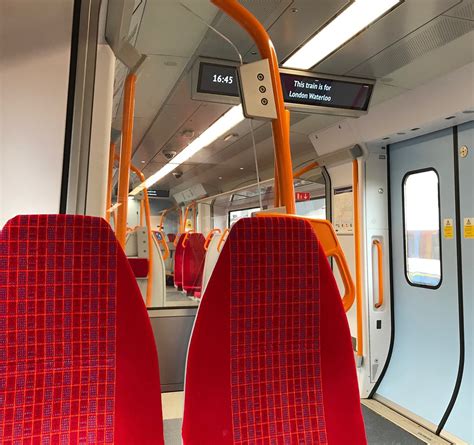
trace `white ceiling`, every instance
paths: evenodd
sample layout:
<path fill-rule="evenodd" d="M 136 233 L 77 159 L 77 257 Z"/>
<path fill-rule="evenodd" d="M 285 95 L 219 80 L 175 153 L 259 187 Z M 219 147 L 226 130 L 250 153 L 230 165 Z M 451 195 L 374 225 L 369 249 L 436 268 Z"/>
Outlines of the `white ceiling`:
<path fill-rule="evenodd" d="M 204 103 L 191 100 L 189 70 L 195 57 L 199 55 L 218 58 L 235 58 L 234 50 L 200 21 L 180 6 L 177 0 L 147 0 L 136 47 L 149 56 L 137 86 L 136 114 L 134 134 L 134 162 L 143 167 L 144 175 L 149 176 L 166 162 L 160 151 L 165 150 L 179 151 L 190 142 L 181 135 L 184 130 L 192 128 L 197 136 L 228 109 L 226 105 Z M 472 0 L 405 0 L 403 4 L 361 33 L 317 66 L 316 71 L 337 74 L 358 74 L 378 78 L 371 104 L 380 103 L 466 64 L 474 60 L 474 9 Z M 173 194 L 199 182 L 223 191 L 256 178 L 249 124 L 246 120 L 232 131 L 240 134 L 238 139 L 227 143 L 220 140 L 205 149 L 180 168 L 184 174 L 178 181 L 170 174 L 158 184 L 158 188 L 171 189 Z M 347 4 L 349 0 L 270 0 L 266 2 L 241 0 L 243 4 L 253 10 L 269 30 L 281 60 L 286 57 L 316 30 Z M 334 116 L 314 115 L 299 115 L 293 113 L 291 129 L 292 153 L 295 165 L 313 157 L 315 152 L 306 135 L 335 124 L 340 118 Z M 232 38 L 247 61 L 255 59 L 252 42 L 230 19 L 221 15 L 208 0 L 187 0 L 186 3 L 204 19 Z M 272 176 L 273 145 L 269 125 L 256 123 L 257 150 L 262 180 Z M 113 123 L 120 128 L 120 119 Z"/>

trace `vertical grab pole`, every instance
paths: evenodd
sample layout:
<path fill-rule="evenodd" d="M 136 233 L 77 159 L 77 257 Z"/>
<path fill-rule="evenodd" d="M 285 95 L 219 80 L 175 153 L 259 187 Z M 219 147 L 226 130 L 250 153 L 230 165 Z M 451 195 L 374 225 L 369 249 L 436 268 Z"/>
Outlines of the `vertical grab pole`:
<path fill-rule="evenodd" d="M 113 168 L 115 160 L 115 150 L 116 148 L 115 143 L 111 142 L 109 150 L 108 173 L 107 191 L 106 202 L 106 213 L 105 217 L 107 222 L 110 223 L 111 217 L 111 213 L 110 209 L 112 205 L 112 190 L 113 172 Z"/>
<path fill-rule="evenodd" d="M 127 222 L 128 199 L 130 175 L 132 148 L 133 122 L 134 117 L 135 95 L 135 89 L 137 76 L 133 72 L 127 76 L 125 84 L 124 95 L 124 103 L 122 129 L 122 144 L 120 155 L 119 171 L 118 194 L 118 201 L 119 205 L 117 214 L 116 227 L 116 236 L 121 246 L 125 249 Z"/>
<path fill-rule="evenodd" d="M 148 193 L 146 188 L 143 190 L 144 196 L 143 204 L 144 203 L 145 216 L 149 249 L 148 253 L 149 257 L 149 265 L 147 282 L 146 306 L 151 308 L 152 302 L 153 278 L 153 236 L 151 224 L 151 216 Z M 138 177 L 141 182 L 145 182 L 145 177 L 141 171 L 136 167 L 132 164 L 130 164 L 131 171 L 133 171 Z"/>
<path fill-rule="evenodd" d="M 289 143 L 289 135 L 288 112 L 285 108 L 277 58 L 275 50 L 268 34 L 260 22 L 244 7 L 235 0 L 211 0 L 212 3 L 236 21 L 241 27 L 245 29 L 255 42 L 262 58 L 268 59 L 270 67 L 273 88 L 275 96 L 275 102 L 277 110 L 277 119 L 272 121 L 272 128 L 275 146 L 275 151 L 276 167 L 279 185 L 279 193 L 282 205 L 286 207 L 287 214 L 295 214 L 295 202 L 291 153 Z"/>
<path fill-rule="evenodd" d="M 355 253 L 356 271 L 356 306 L 357 328 L 357 365 L 359 368 L 362 364 L 363 358 L 363 335 L 362 312 L 362 260 L 361 241 L 360 218 L 359 185 L 359 175 L 358 160 L 354 159 L 352 163 L 353 185 L 354 226 Z"/>

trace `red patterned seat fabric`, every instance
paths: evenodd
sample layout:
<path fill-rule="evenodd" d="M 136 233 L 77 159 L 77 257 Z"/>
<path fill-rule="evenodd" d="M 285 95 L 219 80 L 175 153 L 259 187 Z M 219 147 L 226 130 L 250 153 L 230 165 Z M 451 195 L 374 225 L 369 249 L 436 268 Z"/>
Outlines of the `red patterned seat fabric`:
<path fill-rule="evenodd" d="M 163 444 L 162 419 L 158 362 L 153 335 L 145 307 L 129 264 L 108 224 L 100 218 L 59 215 L 19 216 L 8 222 L 0 234 L 0 440 L 3 445 L 36 444 L 118 444 L 123 445 Z"/>
<path fill-rule="evenodd" d="M 182 273 L 183 285 L 182 283 L 183 290 L 190 294 L 194 295 L 195 292 L 201 290 L 204 264 L 206 252 L 204 248 L 205 238 L 202 233 L 190 233 L 184 247 Z"/>
<path fill-rule="evenodd" d="M 183 438 L 185 445 L 218 444 L 266 445 L 275 444 L 304 444 L 359 445 L 366 444 L 350 332 L 335 280 L 324 253 L 309 223 L 302 219 L 284 216 L 241 219 L 233 226 L 201 302 L 189 348 L 186 375 Z"/>
<path fill-rule="evenodd" d="M 144 258 L 139 258 L 129 257 L 128 259 L 133 272 L 135 277 L 140 278 L 146 278 L 148 275 L 149 267 L 149 263 L 148 259 Z"/>

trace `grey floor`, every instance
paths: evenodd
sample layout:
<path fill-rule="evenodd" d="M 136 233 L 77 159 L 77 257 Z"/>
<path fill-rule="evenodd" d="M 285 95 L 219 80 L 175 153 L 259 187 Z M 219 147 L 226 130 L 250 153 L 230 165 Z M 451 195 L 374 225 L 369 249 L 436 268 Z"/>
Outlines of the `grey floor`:
<path fill-rule="evenodd" d="M 166 301 L 165 305 L 169 307 L 170 306 L 196 306 L 197 302 L 192 300 L 186 296 L 183 292 L 177 290 L 171 286 L 166 286 Z"/>
<path fill-rule="evenodd" d="M 367 437 L 369 445 L 424 445 L 425 443 L 374 412 L 363 405 L 362 408 L 365 424 Z M 181 429 L 182 419 L 164 420 L 165 445 L 181 445 Z"/>

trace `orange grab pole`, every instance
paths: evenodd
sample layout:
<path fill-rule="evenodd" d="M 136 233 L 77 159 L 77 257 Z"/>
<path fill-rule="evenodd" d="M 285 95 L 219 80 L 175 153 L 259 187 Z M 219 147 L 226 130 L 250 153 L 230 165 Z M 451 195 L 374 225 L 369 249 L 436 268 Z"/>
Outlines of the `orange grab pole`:
<path fill-rule="evenodd" d="M 352 163 L 353 182 L 354 228 L 356 275 L 356 307 L 357 329 L 357 357 L 361 360 L 363 356 L 363 341 L 362 308 L 362 260 L 361 241 L 360 218 L 359 187 L 359 171 L 357 158 Z"/>
<path fill-rule="evenodd" d="M 384 291 L 383 268 L 383 256 L 382 243 L 378 240 L 374 240 L 373 243 L 377 250 L 378 256 L 378 302 L 375 304 L 375 308 L 379 308 L 383 305 L 384 301 Z"/>
<path fill-rule="evenodd" d="M 148 193 L 146 187 L 143 191 L 144 195 L 144 201 L 143 199 L 145 213 L 145 217 L 147 229 L 147 233 L 149 249 L 149 269 L 147 283 L 146 306 L 150 307 L 152 303 L 153 277 L 153 236 L 151 224 L 151 214 Z M 130 164 L 131 171 L 133 171 L 138 177 L 141 182 L 145 182 L 145 178 L 142 172 L 136 167 L 132 164 Z"/>
<path fill-rule="evenodd" d="M 204 249 L 207 251 L 209 247 L 209 245 L 213 237 L 216 233 L 221 233 L 221 230 L 217 228 L 213 228 L 208 234 L 205 240 Z"/>
<path fill-rule="evenodd" d="M 115 143 L 110 143 L 109 155 L 108 168 L 108 175 L 106 203 L 106 219 L 110 224 L 111 217 L 111 213 L 110 209 L 112 206 L 112 191 L 113 173 L 113 169 L 115 158 L 115 150 L 116 148 Z"/>
<path fill-rule="evenodd" d="M 220 252 L 222 249 L 224 243 L 229 233 L 230 229 L 226 228 L 222 234 L 217 247 L 218 252 Z"/>
<path fill-rule="evenodd" d="M 299 178 L 305 173 L 317 167 L 319 167 L 319 163 L 314 161 L 298 170 L 293 174 L 294 178 Z"/>
<path fill-rule="evenodd" d="M 270 38 L 262 24 L 244 7 L 236 0 L 211 0 L 211 2 L 236 21 L 241 27 L 245 29 L 255 42 L 262 58 L 268 59 L 270 67 L 273 88 L 275 96 L 275 102 L 277 110 L 277 119 L 272 121 L 272 127 L 275 144 L 275 153 L 279 186 L 279 193 L 282 205 L 286 207 L 287 213 L 292 214 L 296 213 L 294 190 L 291 153 L 289 143 L 289 135 L 288 116 L 289 112 L 285 109 L 282 89 L 276 53 Z"/>
<path fill-rule="evenodd" d="M 120 156 L 118 191 L 118 202 L 120 205 L 118 208 L 116 224 L 116 236 L 123 249 L 125 249 L 127 221 L 128 200 L 132 149 L 133 121 L 134 115 L 135 97 L 136 75 L 132 73 L 128 75 L 125 83 L 122 130 L 122 140 Z"/>

